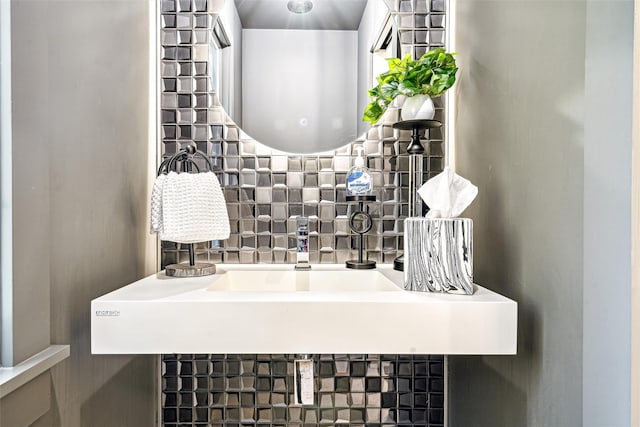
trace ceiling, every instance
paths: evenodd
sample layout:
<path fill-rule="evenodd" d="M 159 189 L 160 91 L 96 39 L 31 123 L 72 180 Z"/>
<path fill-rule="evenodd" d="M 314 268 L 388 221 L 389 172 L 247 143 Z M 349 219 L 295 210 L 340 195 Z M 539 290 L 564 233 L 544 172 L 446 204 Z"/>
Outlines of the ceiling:
<path fill-rule="evenodd" d="M 367 0 L 313 0 L 314 6 L 310 12 L 302 15 L 291 13 L 287 7 L 288 0 L 234 0 L 244 29 L 298 29 L 321 30 L 357 30 L 365 8 Z"/>

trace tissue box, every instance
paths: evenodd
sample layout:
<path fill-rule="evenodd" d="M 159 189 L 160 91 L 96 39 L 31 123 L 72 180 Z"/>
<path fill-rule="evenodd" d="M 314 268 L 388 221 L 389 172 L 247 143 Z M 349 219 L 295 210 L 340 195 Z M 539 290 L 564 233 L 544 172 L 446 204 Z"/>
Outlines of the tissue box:
<path fill-rule="evenodd" d="M 406 218 L 404 228 L 404 288 L 411 291 L 434 292 L 456 292 L 471 295 L 473 291 L 473 227 L 472 220 L 467 218 Z"/>

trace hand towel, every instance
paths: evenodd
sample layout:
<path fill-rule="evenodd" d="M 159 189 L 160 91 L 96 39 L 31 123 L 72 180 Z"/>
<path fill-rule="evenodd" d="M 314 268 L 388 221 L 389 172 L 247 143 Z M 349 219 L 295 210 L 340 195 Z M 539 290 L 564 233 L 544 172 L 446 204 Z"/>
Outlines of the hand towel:
<path fill-rule="evenodd" d="M 166 181 L 166 174 L 160 174 L 155 180 L 152 192 L 151 201 L 151 210 L 150 227 L 152 233 L 158 233 L 162 228 L 162 193 L 165 181 Z"/>
<path fill-rule="evenodd" d="M 218 179 L 213 172 L 197 173 L 177 173 L 172 171 L 168 174 L 163 187 L 162 196 L 162 226 L 159 239 L 181 243 L 194 243 L 212 240 L 227 239 L 230 233 L 229 219 L 225 201 Z"/>

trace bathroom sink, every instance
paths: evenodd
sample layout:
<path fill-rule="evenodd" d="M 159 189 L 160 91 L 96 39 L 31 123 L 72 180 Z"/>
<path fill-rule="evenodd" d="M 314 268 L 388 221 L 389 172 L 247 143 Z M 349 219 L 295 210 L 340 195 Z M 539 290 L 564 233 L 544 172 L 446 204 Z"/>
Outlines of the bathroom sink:
<path fill-rule="evenodd" d="M 91 304 L 92 352 L 96 354 L 160 354 L 164 353 L 207 354 L 297 354 L 514 354 L 516 350 L 517 303 L 478 285 L 472 296 L 403 291 L 403 275 L 387 264 L 372 270 L 348 270 L 342 265 L 313 265 L 311 271 L 295 271 L 292 265 L 219 265 L 216 275 L 193 278 L 171 278 L 160 272 L 93 300 Z"/>
<path fill-rule="evenodd" d="M 373 270 L 361 271 L 344 270 L 336 271 L 320 271 L 267 270 L 241 271 L 227 271 L 222 274 L 221 278 L 217 280 L 206 289 L 210 291 L 245 292 L 382 292 L 399 291 L 399 287 L 386 277 L 377 271 Z"/>

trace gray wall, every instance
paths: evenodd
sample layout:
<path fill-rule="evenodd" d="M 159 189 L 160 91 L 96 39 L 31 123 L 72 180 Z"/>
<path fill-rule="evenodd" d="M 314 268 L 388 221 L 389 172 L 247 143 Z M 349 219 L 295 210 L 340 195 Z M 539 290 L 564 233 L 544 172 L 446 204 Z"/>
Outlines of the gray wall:
<path fill-rule="evenodd" d="M 3 63 L 8 56 L 13 80 L 11 109 L 13 134 L 6 144 L 11 144 L 10 154 L 3 158 L 3 168 L 7 164 L 8 170 L 3 172 L 11 175 L 11 182 L 2 184 L 11 187 L 11 194 L 3 194 L 3 204 L 6 197 L 12 201 L 2 208 L 11 209 L 11 217 L 2 217 L 11 231 L 2 233 L 3 249 L 5 244 L 12 249 L 3 253 L 3 299 L 9 295 L 2 308 L 3 320 L 2 366 L 14 366 L 48 347 L 50 343 L 50 305 L 49 248 L 51 240 L 50 225 L 49 147 L 43 140 L 40 128 L 33 123 L 46 123 L 48 115 L 47 45 L 33 44 L 34 40 L 46 40 L 47 22 L 47 11 L 29 4 L 12 2 L 2 6 L 5 13 L 11 7 L 7 28 L 1 29 L 10 32 L 3 34 L 14 39 L 6 41 L 12 49 L 3 52 Z M 28 426 L 49 410 L 51 379 L 49 372 L 40 375 L 0 400 L 0 426 Z M 3 90 L 11 86 L 3 81 Z M 33 99 L 39 99 L 42 103 L 34 103 Z"/>
<path fill-rule="evenodd" d="M 50 259 L 49 248 L 51 236 L 49 222 L 50 211 L 49 202 L 50 185 L 49 181 L 50 149 L 42 129 L 34 124 L 47 122 L 49 113 L 48 74 L 47 46 L 33 41 L 47 39 L 47 11 L 32 4 L 12 1 L 11 6 L 12 48 L 12 116 L 13 136 L 12 141 L 13 261 L 13 348 L 11 360 L 4 360 L 9 366 L 19 363 L 50 345 L 49 273 L 48 268 Z"/>
<path fill-rule="evenodd" d="M 26 230 L 33 234 L 15 242 L 14 257 L 30 265 L 23 278 L 38 286 L 29 295 L 35 301 L 46 301 L 46 309 L 27 314 L 32 327 L 42 315 L 51 318 L 51 343 L 71 344 L 71 357 L 53 369 L 51 375 L 51 410 L 34 425 L 39 426 L 148 426 L 154 424 L 154 391 L 155 363 L 152 357 L 123 357 L 91 356 L 90 351 L 90 300 L 144 276 L 147 208 L 148 114 L 149 2 L 139 1 L 51 1 L 13 2 L 12 27 L 14 74 L 14 167 L 22 171 L 25 180 L 18 183 L 14 213 L 16 231 Z"/>
<path fill-rule="evenodd" d="M 631 190 L 632 104 L 633 0 L 587 1 L 586 32 L 584 167 L 584 214 L 583 369 L 583 425 L 589 427 L 630 425 L 631 327 Z"/>
<path fill-rule="evenodd" d="M 457 1 L 456 36 L 461 74 L 458 89 L 456 156 L 457 172 L 479 185 L 480 195 L 466 214 L 475 220 L 475 281 L 519 302 L 519 349 L 516 357 L 450 357 L 450 426 L 502 426 L 623 426 L 629 424 L 628 274 L 630 263 L 628 243 L 630 228 L 629 214 L 630 122 L 632 10 L 630 1 L 595 2 L 573 1 Z"/>

